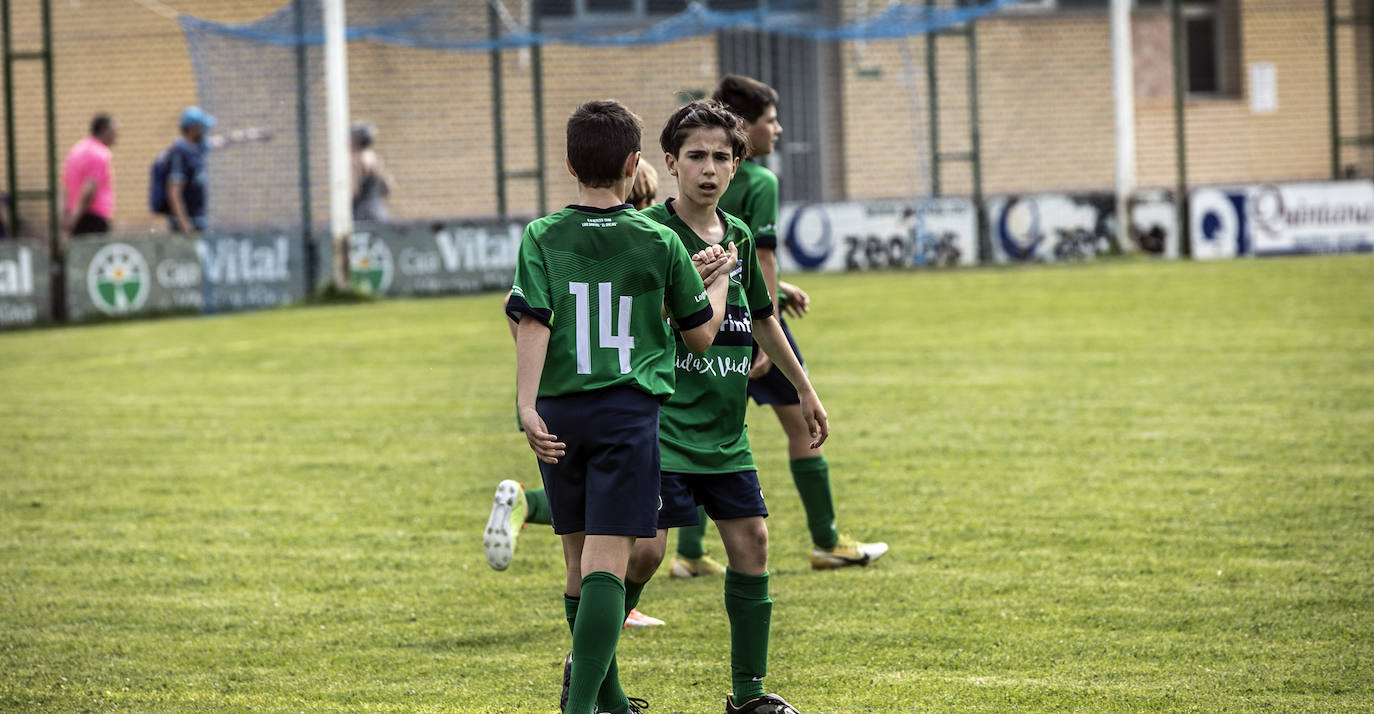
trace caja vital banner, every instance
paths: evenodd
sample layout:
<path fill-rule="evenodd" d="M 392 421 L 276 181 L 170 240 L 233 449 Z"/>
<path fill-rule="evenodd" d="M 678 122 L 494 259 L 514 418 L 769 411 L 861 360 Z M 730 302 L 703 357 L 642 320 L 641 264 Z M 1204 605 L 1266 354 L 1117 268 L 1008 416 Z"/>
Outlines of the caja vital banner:
<path fill-rule="evenodd" d="M 960 197 L 925 200 L 903 200 L 783 205 L 781 212 L 778 257 L 780 268 L 786 271 L 805 270 L 839 271 L 917 267 L 942 267 L 977 264 L 977 222 L 973 203 Z"/>
<path fill-rule="evenodd" d="M 1270 184 L 1196 189 L 1190 194 L 1189 213 L 1193 258 L 1212 259 L 1251 255 L 1257 256 L 1347 252 L 1368 252 L 1374 250 L 1374 182 L 1366 180 L 1316 183 Z"/>
<path fill-rule="evenodd" d="M 450 294 L 510 288 L 525 221 L 512 220 L 474 223 L 460 222 L 433 224 L 360 224 L 348 242 L 348 262 L 350 277 L 355 287 L 365 292 L 381 295 L 427 295 Z M 322 280 L 328 280 L 332 256 L 329 240 L 320 243 L 320 275 Z"/>
<path fill-rule="evenodd" d="M 0 243 L 0 329 L 20 327 L 51 321 L 51 289 L 49 251 L 46 242 L 30 240 L 2 239 Z"/>
<path fill-rule="evenodd" d="M 236 236 L 210 235 L 199 237 L 168 235 L 115 236 L 101 239 L 81 238 L 70 242 L 66 275 L 67 310 L 72 322 L 99 316 L 119 317 L 154 313 L 235 310 L 276 306 L 303 298 L 305 290 L 299 239 L 286 235 L 261 234 Z"/>

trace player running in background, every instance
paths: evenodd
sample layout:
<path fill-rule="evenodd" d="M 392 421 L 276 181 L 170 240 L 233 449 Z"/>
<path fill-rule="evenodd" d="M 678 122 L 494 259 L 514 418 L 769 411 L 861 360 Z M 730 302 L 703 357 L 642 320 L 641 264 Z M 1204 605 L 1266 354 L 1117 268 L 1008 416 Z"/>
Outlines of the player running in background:
<path fill-rule="evenodd" d="M 623 204 L 640 155 L 641 123 L 634 114 L 614 100 L 582 104 L 567 124 L 567 163 L 578 182 L 578 203 L 529 224 L 522 239 L 507 314 L 517 322 L 517 408 L 528 442 L 538 458 L 556 534 L 561 535 L 567 571 L 564 600 L 576 655 L 570 669 L 566 714 L 625 713 L 633 711 L 613 667 L 617 642 L 626 610 L 625 571 L 635 538 L 656 536 L 659 499 L 658 417 L 661 401 L 673 393 L 675 351 L 664 311 L 674 319 L 685 347 L 699 353 L 709 347 L 722 320 L 728 278 L 707 289 L 677 236 Z M 733 253 L 709 258 L 712 272 L 728 273 L 737 257 Z"/>
<path fill-rule="evenodd" d="M 863 543 L 838 530 L 828 464 L 821 447 L 813 446 L 796 390 L 766 350 L 757 350 L 749 375 L 749 394 L 758 404 L 772 406 L 787 437 L 790 471 L 802 501 L 813 546 L 810 561 L 815 570 L 869 564 L 887 553 L 887 543 Z M 778 93 L 770 87 L 749 77 L 726 75 L 712 97 L 742 118 L 749 143 L 749 159 L 741 163 L 738 173 L 718 203 L 724 212 L 742 219 L 753 235 L 761 268 L 770 295 L 777 296 L 779 286 L 776 256 L 779 197 L 777 176 L 755 160 L 771 153 L 783 130 L 777 119 Z M 682 561 L 690 565 L 692 556 L 702 551 L 679 533 L 679 550 L 674 562 Z M 793 313 L 809 308 L 809 298 L 798 289 L 789 302 Z M 798 361 L 805 363 L 785 320 L 780 317 L 782 330 Z"/>
<path fill-rule="evenodd" d="M 706 276 L 711 288 L 724 281 L 728 287 L 724 322 L 707 352 L 695 356 L 678 347 L 676 363 L 677 387 L 660 414 L 661 501 L 656 538 L 636 543 L 625 581 L 627 594 L 640 592 L 656 571 L 664 556 L 667 529 L 698 524 L 698 507 L 703 505 L 720 532 L 729 564 L 724 577 L 724 603 L 731 630 L 731 693 L 726 697 L 726 714 L 798 714 L 784 699 L 764 692 L 773 605 L 769 594 L 767 509 L 761 492 L 745 425 L 748 374 L 754 340 L 776 359 L 777 366 L 796 387 L 798 406 L 810 434 L 809 447 L 818 448 L 828 436 L 827 415 L 802 367 L 790 349 L 774 312 L 747 226 L 716 208 L 745 152 L 746 140 L 740 119 L 716 101 L 705 100 L 685 105 L 671 116 L 659 137 L 669 172 L 678 179 L 679 198 L 645 210 L 643 214 L 673 230 L 687 250 L 697 254 L 725 245 L 738 252 L 741 265 L 726 276 Z"/>

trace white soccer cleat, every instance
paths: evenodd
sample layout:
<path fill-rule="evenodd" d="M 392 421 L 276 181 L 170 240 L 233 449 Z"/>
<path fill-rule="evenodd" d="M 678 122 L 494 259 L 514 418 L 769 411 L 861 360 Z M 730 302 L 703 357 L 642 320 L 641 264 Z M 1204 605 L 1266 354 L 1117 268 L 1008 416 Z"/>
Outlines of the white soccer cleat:
<path fill-rule="evenodd" d="M 889 547 L 885 542 L 866 543 L 858 541 L 847 534 L 841 534 L 835 546 L 829 549 L 814 548 L 810 557 L 812 568 L 818 570 L 833 569 L 854 566 L 865 566 L 877 560 L 887 553 Z"/>
<path fill-rule="evenodd" d="M 646 615 L 641 612 L 636 608 L 633 608 L 627 616 L 624 623 L 623 627 L 646 627 L 661 626 L 665 624 L 663 620 Z"/>
<path fill-rule="evenodd" d="M 513 480 L 507 479 L 499 483 L 493 498 L 493 503 L 483 540 L 487 562 L 494 570 L 506 570 L 513 556 L 518 536 L 525 522 L 527 506 L 522 485 Z"/>

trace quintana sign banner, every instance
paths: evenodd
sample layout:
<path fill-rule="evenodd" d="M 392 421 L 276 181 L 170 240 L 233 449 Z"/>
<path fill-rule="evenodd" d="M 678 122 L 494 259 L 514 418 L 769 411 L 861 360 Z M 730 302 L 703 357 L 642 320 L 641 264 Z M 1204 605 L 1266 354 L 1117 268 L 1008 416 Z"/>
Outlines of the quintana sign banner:
<path fill-rule="evenodd" d="M 779 264 L 783 270 L 843 271 L 919 267 L 929 268 L 976 264 L 978 259 L 976 217 L 973 204 L 962 197 L 925 200 L 902 200 L 784 205 L 780 213 Z"/>
<path fill-rule="evenodd" d="M 1213 259 L 1252 255 L 1257 256 L 1374 251 L 1374 182 L 1366 180 L 1199 188 L 1191 192 L 1189 206 L 1193 256 L 1198 259 Z"/>
<path fill-rule="evenodd" d="M 41 241 L 5 239 L 0 241 L 0 329 L 28 326 L 52 320 L 51 305 L 49 250 L 46 243 Z"/>

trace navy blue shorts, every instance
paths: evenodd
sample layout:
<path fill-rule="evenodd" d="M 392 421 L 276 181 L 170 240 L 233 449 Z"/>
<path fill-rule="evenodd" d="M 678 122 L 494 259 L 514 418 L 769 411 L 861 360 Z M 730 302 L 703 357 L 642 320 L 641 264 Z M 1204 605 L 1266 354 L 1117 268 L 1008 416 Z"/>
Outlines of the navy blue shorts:
<path fill-rule="evenodd" d="M 779 406 L 796 405 L 800 403 L 800 398 L 792 384 L 775 364 L 766 374 L 759 378 L 749 380 L 747 390 L 748 394 L 757 404 L 765 406 Z M 785 319 L 779 318 L 782 330 L 793 352 L 804 368 L 805 361 Z M 760 348 L 755 342 L 754 349 L 756 355 Z"/>
<path fill-rule="evenodd" d="M 664 529 L 698 524 L 697 506 L 703 506 L 711 519 L 716 521 L 755 516 L 769 516 L 755 470 L 719 474 L 697 474 L 663 473 L 661 487 L 662 505 L 658 520 L 658 527 Z"/>
<path fill-rule="evenodd" d="M 617 387 L 536 400 L 536 409 L 551 433 L 567 446 L 558 464 L 539 463 L 555 533 L 562 535 L 584 531 L 589 535 L 656 536 L 660 502 L 659 399 L 631 387 Z"/>

